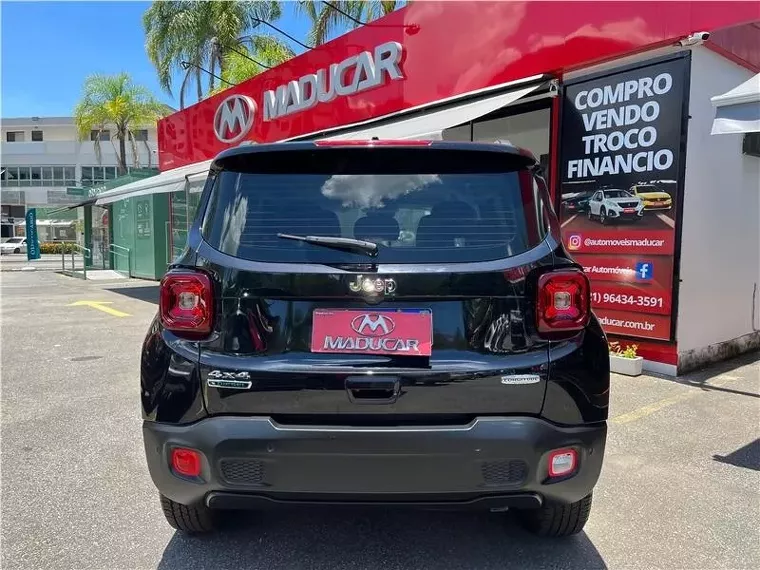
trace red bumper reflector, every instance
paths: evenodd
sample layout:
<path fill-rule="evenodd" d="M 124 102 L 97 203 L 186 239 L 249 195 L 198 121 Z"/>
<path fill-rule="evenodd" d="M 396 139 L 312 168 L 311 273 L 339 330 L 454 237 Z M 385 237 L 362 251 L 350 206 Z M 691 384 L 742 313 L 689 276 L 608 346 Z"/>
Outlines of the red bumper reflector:
<path fill-rule="evenodd" d="M 190 477 L 198 477 L 201 472 L 201 453 L 195 450 L 186 448 L 173 448 L 171 452 L 170 460 L 172 469 L 179 475 Z"/>

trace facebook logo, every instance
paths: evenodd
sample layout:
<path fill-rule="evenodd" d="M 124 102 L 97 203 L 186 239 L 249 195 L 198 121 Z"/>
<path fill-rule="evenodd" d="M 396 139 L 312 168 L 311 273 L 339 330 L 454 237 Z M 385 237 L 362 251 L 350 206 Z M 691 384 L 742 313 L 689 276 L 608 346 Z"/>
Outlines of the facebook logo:
<path fill-rule="evenodd" d="M 635 267 L 636 279 L 640 281 L 650 281 L 653 277 L 653 266 L 652 262 L 647 261 L 637 262 Z"/>

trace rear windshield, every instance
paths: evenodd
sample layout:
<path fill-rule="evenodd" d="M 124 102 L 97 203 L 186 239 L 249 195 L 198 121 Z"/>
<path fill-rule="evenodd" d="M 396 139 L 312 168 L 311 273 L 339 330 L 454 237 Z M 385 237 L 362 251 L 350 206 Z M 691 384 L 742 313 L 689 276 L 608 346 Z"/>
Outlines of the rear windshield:
<path fill-rule="evenodd" d="M 418 173 L 408 164 L 402 167 L 389 156 L 387 161 L 372 160 L 367 162 L 334 160 L 334 150 L 312 172 L 294 156 L 289 172 L 275 172 L 271 164 L 261 173 L 245 168 L 221 171 L 215 175 L 210 202 L 203 224 L 203 236 L 213 248 L 233 256 L 255 261 L 307 263 L 427 263 L 487 261 L 513 256 L 535 247 L 544 237 L 543 199 L 536 180 L 525 167 L 525 159 L 515 160 L 509 155 L 499 155 L 502 165 L 473 172 L 462 160 L 421 160 Z M 301 236 L 323 236 L 359 239 L 379 244 L 377 256 L 370 258 L 361 253 L 331 249 L 322 246 L 279 238 L 277 233 Z"/>

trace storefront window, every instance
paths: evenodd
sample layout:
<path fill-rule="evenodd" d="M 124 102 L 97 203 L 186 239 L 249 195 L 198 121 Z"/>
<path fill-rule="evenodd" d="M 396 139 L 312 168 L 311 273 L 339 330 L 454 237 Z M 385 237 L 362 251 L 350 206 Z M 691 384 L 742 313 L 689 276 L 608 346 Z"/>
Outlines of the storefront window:
<path fill-rule="evenodd" d="M 550 108 L 477 122 L 473 126 L 473 140 L 477 142 L 484 142 L 507 141 L 512 144 L 532 152 L 537 159 L 542 155 L 549 153 L 550 141 Z"/>
<path fill-rule="evenodd" d="M 170 194 L 171 218 L 171 242 L 170 259 L 173 260 L 177 258 L 185 246 L 187 241 L 188 221 L 188 202 L 187 198 L 188 194 L 186 190 L 181 191 Z"/>

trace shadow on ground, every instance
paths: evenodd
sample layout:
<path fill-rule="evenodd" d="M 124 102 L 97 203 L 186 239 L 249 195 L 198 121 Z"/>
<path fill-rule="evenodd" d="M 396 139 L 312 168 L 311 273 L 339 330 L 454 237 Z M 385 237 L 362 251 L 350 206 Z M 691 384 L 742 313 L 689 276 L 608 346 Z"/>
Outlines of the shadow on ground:
<path fill-rule="evenodd" d="M 708 366 L 700 370 L 688 373 L 682 376 L 676 378 L 652 374 L 651 375 L 666 380 L 697 387 L 707 391 L 715 391 L 738 394 L 760 399 L 760 393 L 750 392 L 732 389 L 727 387 L 710 385 L 710 381 L 721 375 L 730 375 L 731 372 L 737 369 L 754 363 L 760 361 L 760 352 L 755 351 L 741 355 L 731 359 Z"/>
<path fill-rule="evenodd" d="M 131 287 L 109 287 L 105 289 L 111 292 L 126 296 L 135 299 L 152 303 L 158 305 L 159 301 L 159 284 L 157 283 L 154 285 Z"/>
<path fill-rule="evenodd" d="M 757 439 L 750 443 L 725 456 L 716 455 L 712 456 L 715 461 L 735 466 L 751 469 L 756 471 L 760 471 L 760 439 Z"/>
<path fill-rule="evenodd" d="M 216 534 L 203 537 L 190 537 L 178 532 L 170 539 L 157 570 L 177 570 L 242 568 L 271 570 L 304 568 L 349 569 L 439 569 L 476 568 L 480 570 L 514 568 L 560 568 L 594 570 L 607 567 L 597 550 L 584 533 L 565 539 L 539 539 L 522 531 L 509 516 L 501 514 L 441 513 L 375 510 L 371 512 L 311 509 L 234 515 L 226 529 Z"/>

